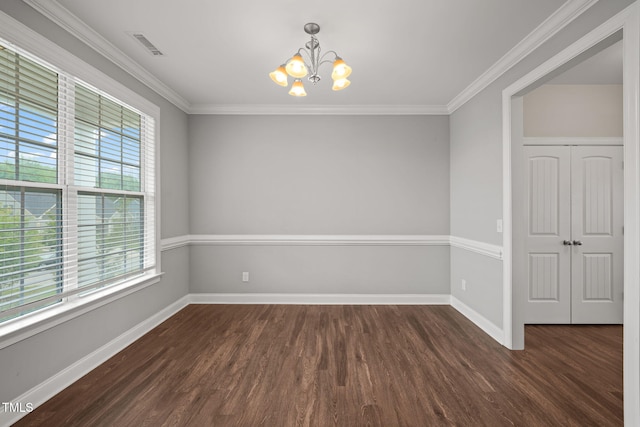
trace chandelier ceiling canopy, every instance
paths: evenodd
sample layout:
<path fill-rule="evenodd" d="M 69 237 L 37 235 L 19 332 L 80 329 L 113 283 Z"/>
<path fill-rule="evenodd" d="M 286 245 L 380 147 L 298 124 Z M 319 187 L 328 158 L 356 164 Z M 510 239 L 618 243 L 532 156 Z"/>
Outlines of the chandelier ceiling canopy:
<path fill-rule="evenodd" d="M 333 63 L 333 68 L 331 76 L 333 81 L 332 89 L 336 91 L 344 89 L 350 85 L 350 81 L 346 78 L 351 74 L 352 70 L 336 52 L 331 50 L 322 54 L 321 47 L 316 35 L 320 30 L 320 26 L 315 23 L 307 23 L 304 27 L 305 32 L 310 35 L 311 39 L 302 47 L 287 61 L 269 74 L 272 80 L 277 84 L 284 87 L 288 87 L 288 75 L 295 79 L 290 89 L 289 94 L 293 96 L 307 96 L 301 79 L 308 75 L 308 80 L 314 84 L 318 83 L 321 79 L 318 70 L 321 65 L 325 63 Z M 328 55 L 333 55 L 333 60 L 325 59 Z"/>

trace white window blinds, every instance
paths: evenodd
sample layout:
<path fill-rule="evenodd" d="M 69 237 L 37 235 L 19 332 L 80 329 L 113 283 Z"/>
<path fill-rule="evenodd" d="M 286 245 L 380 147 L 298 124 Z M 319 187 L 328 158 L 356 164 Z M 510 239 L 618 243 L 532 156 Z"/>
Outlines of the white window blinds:
<path fill-rule="evenodd" d="M 19 52 L 4 46 L 0 50 L 0 323 L 45 307 L 78 300 L 90 291 L 116 284 L 121 284 L 156 267 L 155 229 L 154 120 L 94 88 Z"/>
<path fill-rule="evenodd" d="M 77 188 L 78 240 L 78 286 L 83 288 L 99 286 L 145 270 L 155 265 L 155 251 L 146 249 L 154 242 L 153 226 L 145 227 L 145 217 L 153 217 L 153 205 L 152 201 L 153 177 L 144 166 L 154 164 L 153 146 L 144 142 L 153 136 L 153 129 L 146 118 L 101 94 L 77 83 L 75 93 L 75 117 L 74 180 Z"/>

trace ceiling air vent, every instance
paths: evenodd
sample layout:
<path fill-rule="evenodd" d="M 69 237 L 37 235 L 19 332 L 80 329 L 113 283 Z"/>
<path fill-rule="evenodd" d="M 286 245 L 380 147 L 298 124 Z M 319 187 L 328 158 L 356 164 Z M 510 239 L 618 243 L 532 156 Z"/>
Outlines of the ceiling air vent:
<path fill-rule="evenodd" d="M 163 56 L 164 54 L 146 38 L 143 34 L 139 33 L 131 33 L 131 35 L 141 43 L 152 55 L 157 56 Z"/>

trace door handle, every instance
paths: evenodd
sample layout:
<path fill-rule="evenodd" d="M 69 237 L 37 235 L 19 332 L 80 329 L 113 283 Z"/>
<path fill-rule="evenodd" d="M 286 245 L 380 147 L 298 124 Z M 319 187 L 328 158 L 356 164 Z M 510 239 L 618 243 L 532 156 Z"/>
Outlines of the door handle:
<path fill-rule="evenodd" d="M 573 241 L 568 240 L 564 240 L 563 243 L 563 245 L 572 245 L 575 244 L 571 242 Z"/>
<path fill-rule="evenodd" d="M 573 240 L 572 244 L 577 246 L 581 246 L 583 243 L 579 240 Z"/>

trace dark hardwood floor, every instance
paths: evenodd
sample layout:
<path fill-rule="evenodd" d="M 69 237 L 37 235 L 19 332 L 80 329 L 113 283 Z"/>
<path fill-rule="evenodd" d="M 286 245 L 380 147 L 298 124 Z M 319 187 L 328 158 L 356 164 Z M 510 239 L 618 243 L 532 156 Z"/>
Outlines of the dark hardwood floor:
<path fill-rule="evenodd" d="M 270 426 L 432 426 L 445 425 L 468 426 L 607 426 L 622 425 L 622 326 L 528 326 L 526 332 L 526 351 L 512 352 L 503 348 L 450 306 L 303 306 L 281 305 L 190 305 L 21 420 L 17 426 Z"/>

